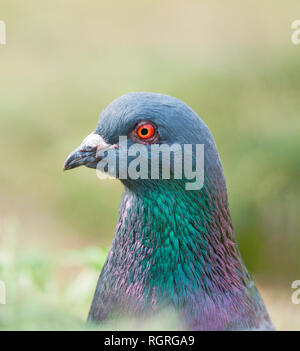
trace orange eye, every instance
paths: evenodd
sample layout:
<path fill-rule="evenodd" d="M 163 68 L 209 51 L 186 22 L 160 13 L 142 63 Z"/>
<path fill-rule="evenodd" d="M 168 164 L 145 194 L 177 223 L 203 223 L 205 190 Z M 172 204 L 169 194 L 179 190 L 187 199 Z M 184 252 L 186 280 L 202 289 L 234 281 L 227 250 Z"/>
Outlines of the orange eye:
<path fill-rule="evenodd" d="M 136 131 L 138 136 L 142 139 L 147 139 L 151 138 L 154 134 L 155 131 L 153 126 L 150 124 L 143 124 L 145 125 L 141 125 Z"/>

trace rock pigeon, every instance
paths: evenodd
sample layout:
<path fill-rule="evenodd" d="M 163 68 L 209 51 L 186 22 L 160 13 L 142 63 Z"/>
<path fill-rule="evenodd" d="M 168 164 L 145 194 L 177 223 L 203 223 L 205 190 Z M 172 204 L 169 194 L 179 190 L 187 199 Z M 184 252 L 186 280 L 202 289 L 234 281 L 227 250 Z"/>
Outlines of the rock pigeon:
<path fill-rule="evenodd" d="M 187 105 L 174 97 L 155 93 L 138 92 L 124 95 L 113 101 L 101 114 L 97 127 L 65 161 L 64 170 L 84 165 L 94 169 L 108 151 L 114 149 L 117 158 L 121 158 L 120 136 L 127 137 L 128 145 L 141 144 L 149 151 L 154 144 L 204 145 L 204 185 L 198 190 L 186 190 L 186 179 L 175 179 L 171 168 L 171 175 L 168 180 L 160 176 L 156 179 L 134 179 L 119 176 L 129 164 L 119 163 L 115 173 L 124 186 L 114 238 L 107 258 L 99 278 L 88 319 L 94 322 L 103 322 L 114 316 L 125 315 L 144 320 L 166 309 L 174 310 L 185 330 L 274 330 L 273 325 L 260 295 L 242 260 L 235 238 L 230 214 L 225 180 L 219 156 L 212 134 L 201 118 Z M 191 158 L 194 166 L 196 160 L 194 147 Z"/>

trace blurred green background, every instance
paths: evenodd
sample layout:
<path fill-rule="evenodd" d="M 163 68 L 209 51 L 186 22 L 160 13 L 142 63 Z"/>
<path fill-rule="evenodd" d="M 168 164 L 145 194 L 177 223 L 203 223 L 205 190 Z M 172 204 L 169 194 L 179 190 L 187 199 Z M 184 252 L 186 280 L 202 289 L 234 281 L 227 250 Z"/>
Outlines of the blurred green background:
<path fill-rule="evenodd" d="M 186 102 L 204 119 L 214 135 L 221 157 L 227 181 L 230 205 L 236 235 L 244 260 L 257 283 L 277 329 L 300 329 L 300 306 L 291 303 L 291 282 L 300 278 L 299 154 L 300 142 L 300 47 L 291 43 L 291 23 L 300 17 L 300 1 L 216 1 L 178 0 L 126 1 L 72 0 L 44 2 L 33 0 L 22 1 L 11 0 L 0 4 L 0 17 L 7 25 L 7 45 L 0 45 L 0 277 L 7 285 L 7 305 L 0 305 L 0 329 L 83 329 L 98 275 L 113 236 L 122 187 L 117 181 L 100 181 L 92 170 L 81 168 L 65 174 L 61 170 L 65 158 L 96 125 L 99 113 L 116 97 L 131 91 L 152 91 L 172 95 Z"/>

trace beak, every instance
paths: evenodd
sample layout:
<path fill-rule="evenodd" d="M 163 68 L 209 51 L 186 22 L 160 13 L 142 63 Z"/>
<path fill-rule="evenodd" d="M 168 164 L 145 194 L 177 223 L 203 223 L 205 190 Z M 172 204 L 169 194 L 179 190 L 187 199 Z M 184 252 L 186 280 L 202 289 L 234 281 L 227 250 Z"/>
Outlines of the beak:
<path fill-rule="evenodd" d="M 112 145 L 105 142 L 103 138 L 100 135 L 93 132 L 84 139 L 80 146 L 71 153 L 67 158 L 64 164 L 63 171 L 75 168 L 84 165 L 91 168 L 96 168 L 97 164 L 101 159 L 98 155 L 97 157 L 98 151 L 102 150 L 101 154 L 108 149 L 116 147 L 116 145 Z"/>

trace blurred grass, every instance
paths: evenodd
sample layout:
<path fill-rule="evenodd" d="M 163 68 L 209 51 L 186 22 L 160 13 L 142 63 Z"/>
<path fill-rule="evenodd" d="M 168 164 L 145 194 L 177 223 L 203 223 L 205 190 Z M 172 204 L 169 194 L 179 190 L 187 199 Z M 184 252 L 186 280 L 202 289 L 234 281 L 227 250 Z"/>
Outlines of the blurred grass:
<path fill-rule="evenodd" d="M 112 240 L 122 186 L 116 181 L 99 182 L 93 171 L 82 168 L 66 174 L 61 173 L 64 159 L 95 126 L 100 112 L 112 99 L 130 91 L 156 91 L 176 96 L 191 106 L 205 121 L 213 133 L 220 153 L 227 181 L 231 211 L 239 245 L 249 270 L 256 273 L 264 291 L 273 291 L 273 285 L 281 297 L 271 295 L 269 310 L 282 311 L 284 304 L 299 314 L 299 309 L 290 303 L 290 282 L 299 278 L 300 267 L 299 248 L 300 219 L 298 214 L 300 191 L 299 173 L 300 123 L 300 47 L 291 44 L 291 22 L 300 16 L 299 1 L 287 1 L 284 5 L 278 1 L 191 1 L 187 3 L 179 0 L 155 1 L 107 2 L 92 0 L 87 5 L 83 0 L 45 3 L 29 0 L 24 3 L 13 0 L 1 5 L 1 18 L 7 24 L 7 46 L 0 46 L 0 162 L 0 236 L 4 235 L 5 219 L 13 216 L 20 224 L 17 261 L 12 267 L 0 261 L 0 278 L 20 289 L 20 281 L 14 282 L 11 277 L 24 270 L 29 277 L 32 297 L 6 306 L 6 323 L 2 322 L 3 328 L 34 328 L 49 318 L 49 327 L 55 327 L 56 315 L 39 317 L 39 303 L 52 311 L 52 306 L 58 306 L 63 320 L 74 310 L 72 299 L 63 291 L 77 284 L 76 275 L 71 274 L 69 280 L 61 287 L 54 287 L 69 274 L 59 263 L 66 253 L 73 250 L 80 266 L 74 269 L 79 275 L 82 269 L 90 277 L 75 319 L 80 325 L 86 316 L 101 262 L 94 265 L 81 261 L 87 254 L 103 256 L 103 251 L 94 247 L 107 247 Z M 279 324 L 283 328 L 292 327 L 280 311 Z M 28 310 L 36 311 L 30 321 L 25 319 Z M 24 316 L 20 323 L 14 316 Z M 47 300 L 48 293 L 55 298 Z M 1 246 L 0 254 L 7 251 Z"/>
<path fill-rule="evenodd" d="M 0 305 L 0 330 L 31 330 L 86 329 L 85 321 L 97 278 L 106 256 L 107 250 L 94 247 L 70 251 L 66 250 L 50 255 L 45 252 L 27 247 L 18 248 L 17 243 L 19 234 L 17 218 L 7 218 L 2 239 L 2 247 L 0 255 L 0 275 L 6 286 L 6 305 Z"/>

